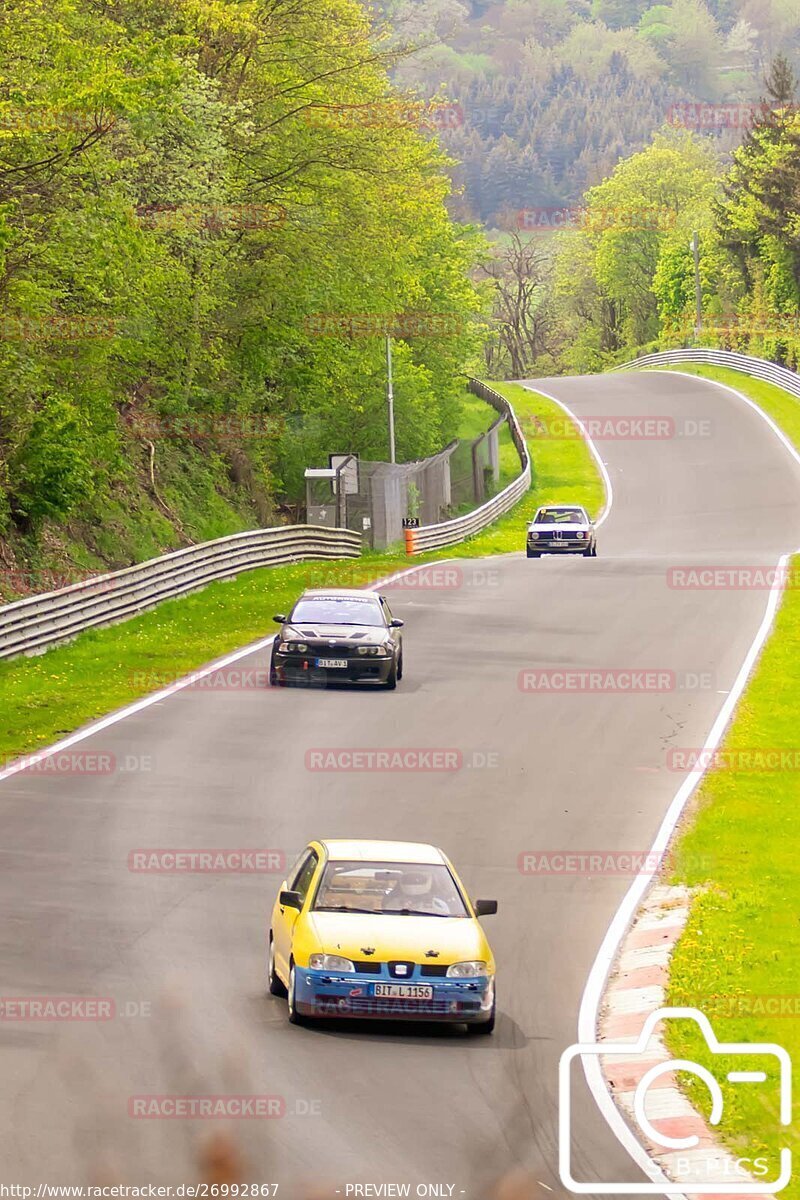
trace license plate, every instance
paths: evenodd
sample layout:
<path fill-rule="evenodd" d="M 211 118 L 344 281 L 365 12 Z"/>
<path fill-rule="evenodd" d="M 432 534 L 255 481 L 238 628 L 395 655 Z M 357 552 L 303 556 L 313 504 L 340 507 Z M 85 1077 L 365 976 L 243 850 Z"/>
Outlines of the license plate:
<path fill-rule="evenodd" d="M 347 659 L 327 658 L 316 658 L 316 668 L 333 669 L 346 669 L 348 665 Z"/>
<path fill-rule="evenodd" d="M 374 984 L 374 997 L 379 998 L 397 998 L 427 1000 L 433 998 L 433 987 L 429 985 L 422 985 Z"/>

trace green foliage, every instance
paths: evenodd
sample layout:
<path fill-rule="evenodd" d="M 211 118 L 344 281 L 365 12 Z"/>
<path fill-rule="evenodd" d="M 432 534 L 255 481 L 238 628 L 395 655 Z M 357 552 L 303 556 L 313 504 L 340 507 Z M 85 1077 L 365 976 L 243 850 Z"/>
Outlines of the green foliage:
<path fill-rule="evenodd" d="M 457 416 L 460 373 L 479 345 L 483 299 L 469 281 L 479 235 L 454 225 L 446 210 L 445 158 L 386 80 L 392 58 L 355 0 L 298 0 L 162 3 L 158 0 L 120 0 L 112 6 L 88 0 L 24 0 L 4 13 L 0 38 L 0 363 L 4 384 L 0 402 L 0 531 L 11 520 L 23 529 L 69 518 L 86 519 L 130 490 L 132 469 L 162 511 L 169 508 L 170 478 L 201 459 L 240 480 L 265 520 L 281 498 L 299 499 L 303 467 L 334 449 L 385 455 L 383 337 L 318 334 L 316 314 L 398 316 L 415 313 L 417 331 L 398 335 L 396 404 L 400 458 L 429 454 L 447 441 Z M 449 314 L 454 332 L 435 334 L 437 315 Z"/>

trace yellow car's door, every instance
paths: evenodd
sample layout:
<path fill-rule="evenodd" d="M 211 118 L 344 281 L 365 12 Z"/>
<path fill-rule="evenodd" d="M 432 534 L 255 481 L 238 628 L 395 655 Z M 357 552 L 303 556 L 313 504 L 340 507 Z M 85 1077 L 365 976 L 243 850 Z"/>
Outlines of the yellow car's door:
<path fill-rule="evenodd" d="M 275 907 L 273 918 L 273 935 L 275 964 L 278 975 L 284 982 L 288 981 L 290 959 L 294 927 L 307 897 L 319 863 L 319 854 L 312 848 L 302 855 L 287 883 L 287 890 L 297 894 L 299 901 L 299 907 L 286 904 L 282 905 L 279 900 Z"/>

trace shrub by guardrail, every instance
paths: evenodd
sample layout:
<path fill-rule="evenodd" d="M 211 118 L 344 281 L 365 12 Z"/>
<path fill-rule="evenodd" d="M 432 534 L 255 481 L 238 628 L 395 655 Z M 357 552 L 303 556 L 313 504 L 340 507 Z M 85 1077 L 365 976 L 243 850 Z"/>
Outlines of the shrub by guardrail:
<path fill-rule="evenodd" d="M 0 608 L 0 659 L 40 652 L 57 643 L 65 641 L 88 629 L 123 621 L 170 598 L 176 597 L 248 570 L 306 560 L 322 560 L 361 556 L 362 536 L 350 530 L 302 525 L 249 531 L 188 547 L 122 570 L 97 577 L 51 592 L 23 599 Z"/>

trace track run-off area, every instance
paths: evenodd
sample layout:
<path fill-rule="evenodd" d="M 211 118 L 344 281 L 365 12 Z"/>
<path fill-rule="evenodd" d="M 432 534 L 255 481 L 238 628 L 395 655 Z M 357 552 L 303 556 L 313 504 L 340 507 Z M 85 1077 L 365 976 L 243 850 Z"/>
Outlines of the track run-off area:
<path fill-rule="evenodd" d="M 704 745 L 763 623 L 770 590 L 752 581 L 800 544 L 800 467 L 759 412 L 720 387 L 685 375 L 641 373 L 531 381 L 599 431 L 595 444 L 614 493 L 592 558 L 526 560 L 522 522 L 517 555 L 458 561 L 451 572 L 430 571 L 427 587 L 396 583 L 387 590 L 394 613 L 405 621 L 405 677 L 395 693 L 356 689 L 186 688 L 100 729 L 73 747 L 114 762 L 108 774 L 19 771 L 0 782 L 0 946 L 3 997 L 93 997 L 113 1002 L 109 1020 L 0 1022 L 0 1159 L 8 1179 L 37 1183 L 190 1181 L 218 1128 L 216 1122 L 138 1119 L 130 1115 L 133 1096 L 252 1094 L 276 1098 L 273 1119 L 233 1121 L 223 1128 L 251 1183 L 278 1183 L 282 1194 L 334 1196 L 357 1184 L 442 1185 L 444 1195 L 477 1195 L 490 1179 L 519 1165 L 555 1194 L 565 1194 L 558 1177 L 558 1059 L 577 1036 L 582 999 L 600 947 L 689 769 L 680 753 Z M 441 845 L 475 897 L 498 898 L 499 914 L 484 921 L 498 964 L 498 1026 L 492 1038 L 467 1038 L 459 1028 L 358 1023 L 289 1027 L 284 1001 L 265 995 L 265 932 L 281 871 L 155 873 L 131 869 L 134 851 L 168 849 L 271 851 L 270 865 L 293 858 L 310 838 L 403 838 Z M 635 1181 L 641 1172 L 609 1127 L 588 1089 L 577 1084 L 574 1171 L 582 1179 Z M 349 750 L 449 751 L 409 770 L 351 770 Z M 645 423 L 644 432 L 614 437 L 612 417 Z M 236 665 L 266 669 L 269 650 L 262 647 Z M 717 586 L 694 586 L 718 567 Z"/>

